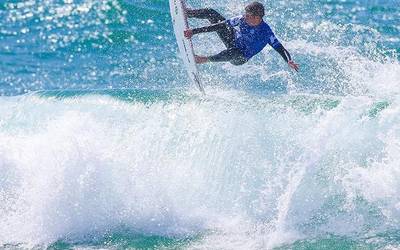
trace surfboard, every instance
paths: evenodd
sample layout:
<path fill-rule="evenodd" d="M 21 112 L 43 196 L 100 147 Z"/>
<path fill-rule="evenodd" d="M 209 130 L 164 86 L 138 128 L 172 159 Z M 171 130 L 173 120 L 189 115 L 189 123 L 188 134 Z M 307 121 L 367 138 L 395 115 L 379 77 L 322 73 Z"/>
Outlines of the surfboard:
<path fill-rule="evenodd" d="M 194 55 L 194 51 L 192 41 L 191 39 L 187 39 L 184 35 L 184 31 L 190 28 L 189 27 L 188 20 L 184 10 L 185 10 L 186 6 L 185 0 L 169 0 L 170 5 L 170 9 L 174 30 L 175 35 L 177 42 L 181 58 L 188 73 L 190 79 L 198 88 L 204 95 L 205 92 L 201 82 L 200 77 L 195 60 Z"/>

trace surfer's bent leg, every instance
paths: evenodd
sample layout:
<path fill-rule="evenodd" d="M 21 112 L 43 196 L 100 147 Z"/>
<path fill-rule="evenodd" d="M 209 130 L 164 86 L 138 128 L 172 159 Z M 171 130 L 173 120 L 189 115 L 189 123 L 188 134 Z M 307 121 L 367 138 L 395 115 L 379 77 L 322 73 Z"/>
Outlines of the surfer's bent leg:
<path fill-rule="evenodd" d="M 206 30 L 202 31 L 202 32 L 206 32 L 215 31 L 223 42 L 227 48 L 235 47 L 234 46 L 234 29 L 225 23 L 226 19 L 225 17 L 224 17 L 219 13 L 215 10 L 210 8 L 204 8 L 206 9 L 201 9 L 187 10 L 187 14 L 189 18 L 208 19 L 212 24 L 219 25 L 213 30 Z"/>
<path fill-rule="evenodd" d="M 188 17 L 190 18 L 207 19 L 212 23 L 216 23 L 221 22 L 227 20 L 223 16 L 213 9 L 209 8 L 204 8 L 206 9 L 201 9 L 187 10 L 186 12 Z"/>
<path fill-rule="evenodd" d="M 247 62 L 247 60 L 244 56 L 241 50 L 237 48 L 230 48 L 221 52 L 216 55 L 210 56 L 208 58 L 209 61 L 214 62 L 229 62 L 234 65 L 241 65 Z"/>

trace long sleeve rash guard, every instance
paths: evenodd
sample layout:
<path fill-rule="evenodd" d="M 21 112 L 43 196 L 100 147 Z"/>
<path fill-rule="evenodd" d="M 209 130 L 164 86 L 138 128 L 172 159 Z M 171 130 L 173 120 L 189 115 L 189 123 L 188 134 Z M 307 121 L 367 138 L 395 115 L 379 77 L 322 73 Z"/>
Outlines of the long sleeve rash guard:
<path fill-rule="evenodd" d="M 283 58 L 287 63 L 291 58 L 289 52 L 285 49 L 276 37 L 269 25 L 263 21 L 259 25 L 255 26 L 251 26 L 247 24 L 244 17 L 240 16 L 241 17 L 235 17 L 227 20 L 226 23 L 235 29 L 235 46 L 243 51 L 246 58 L 249 59 L 258 53 L 268 44 L 276 50 Z"/>
<path fill-rule="evenodd" d="M 235 30 L 235 36 L 234 43 L 235 47 L 241 50 L 245 58 L 248 60 L 258 53 L 268 44 L 278 52 L 286 62 L 290 61 L 291 57 L 289 53 L 283 46 L 276 37 L 269 25 L 263 21 L 259 25 L 255 26 L 251 26 L 247 24 L 243 16 L 238 16 L 240 17 L 235 17 L 222 22 L 210 25 L 205 27 L 193 29 L 193 34 L 218 31 L 220 29 L 225 29 L 227 24 Z"/>

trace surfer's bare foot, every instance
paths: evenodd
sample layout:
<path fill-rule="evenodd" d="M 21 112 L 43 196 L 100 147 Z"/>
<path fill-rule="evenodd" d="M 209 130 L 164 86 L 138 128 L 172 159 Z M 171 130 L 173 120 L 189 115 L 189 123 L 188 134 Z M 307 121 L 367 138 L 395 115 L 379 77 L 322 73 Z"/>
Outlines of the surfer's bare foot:
<path fill-rule="evenodd" d="M 199 56 L 195 55 L 195 62 L 198 64 L 203 64 L 207 62 L 208 62 L 208 57 L 203 56 Z"/>
<path fill-rule="evenodd" d="M 187 39 L 191 39 L 193 35 L 193 30 L 189 29 L 184 31 L 184 35 Z"/>

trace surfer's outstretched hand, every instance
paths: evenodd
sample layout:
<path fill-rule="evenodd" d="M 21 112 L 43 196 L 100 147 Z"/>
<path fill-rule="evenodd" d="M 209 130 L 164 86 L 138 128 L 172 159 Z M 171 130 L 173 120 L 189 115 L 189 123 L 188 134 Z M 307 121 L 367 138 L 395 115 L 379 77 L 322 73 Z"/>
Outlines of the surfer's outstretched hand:
<path fill-rule="evenodd" d="M 293 69 L 297 72 L 299 71 L 299 64 L 298 64 L 291 60 L 289 60 L 288 63 L 289 67 Z"/>
<path fill-rule="evenodd" d="M 189 29 L 184 31 L 184 35 L 187 39 L 191 39 L 193 35 L 193 30 Z"/>

